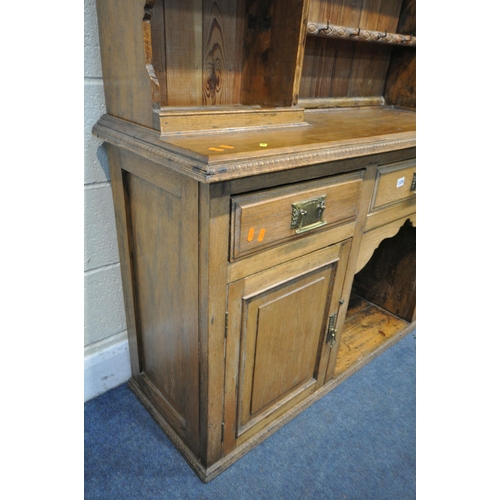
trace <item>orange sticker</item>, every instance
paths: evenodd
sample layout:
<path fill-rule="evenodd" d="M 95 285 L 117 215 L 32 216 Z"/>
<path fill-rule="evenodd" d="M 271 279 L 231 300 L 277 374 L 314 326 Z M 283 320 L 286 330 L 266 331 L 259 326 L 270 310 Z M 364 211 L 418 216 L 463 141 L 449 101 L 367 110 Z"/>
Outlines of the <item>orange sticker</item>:
<path fill-rule="evenodd" d="M 220 148 L 230 149 L 234 149 L 234 147 L 233 146 L 223 145 L 219 145 Z"/>
<path fill-rule="evenodd" d="M 259 233 L 258 237 L 258 241 L 260 242 L 263 241 L 266 230 L 267 229 L 262 228 Z"/>
<path fill-rule="evenodd" d="M 255 230 L 253 227 L 249 229 L 248 235 L 247 239 L 249 243 L 250 242 L 252 241 L 254 237 Z"/>
<path fill-rule="evenodd" d="M 223 152 L 224 150 L 224 149 L 213 147 L 209 147 L 211 148 L 207 148 L 210 150 L 219 152 Z"/>

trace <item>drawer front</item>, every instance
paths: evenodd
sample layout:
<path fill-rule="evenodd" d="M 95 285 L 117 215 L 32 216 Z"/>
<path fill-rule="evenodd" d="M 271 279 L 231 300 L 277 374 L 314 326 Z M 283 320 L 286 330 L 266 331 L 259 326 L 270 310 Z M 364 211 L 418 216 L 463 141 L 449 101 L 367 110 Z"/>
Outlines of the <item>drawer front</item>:
<path fill-rule="evenodd" d="M 378 168 L 373 198 L 372 199 L 371 211 L 377 210 L 409 198 L 415 196 L 416 186 L 416 160 L 413 159 L 395 164 L 382 166 Z"/>
<path fill-rule="evenodd" d="M 233 197 L 232 202 L 232 239 L 230 256 L 232 260 L 240 258 L 289 240 L 303 236 L 354 220 L 357 215 L 364 170 L 353 173 L 325 178 L 315 181 Z"/>

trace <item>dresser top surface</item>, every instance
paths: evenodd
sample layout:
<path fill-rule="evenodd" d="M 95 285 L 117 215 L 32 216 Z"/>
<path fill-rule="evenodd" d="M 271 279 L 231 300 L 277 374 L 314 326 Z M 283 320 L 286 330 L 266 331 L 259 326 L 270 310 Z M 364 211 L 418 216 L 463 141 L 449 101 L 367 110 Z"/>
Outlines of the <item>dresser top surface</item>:
<path fill-rule="evenodd" d="M 214 132 L 176 133 L 161 136 L 158 131 L 140 126 L 109 115 L 103 115 L 93 129 L 95 135 L 110 143 L 130 150 L 204 183 L 210 183 L 246 177 L 311 165 L 351 158 L 416 148 L 416 112 L 411 110 L 383 106 L 375 107 L 341 108 L 318 110 L 305 110 L 305 121 L 299 125 L 283 127 L 267 127 L 227 130 Z"/>
<path fill-rule="evenodd" d="M 341 143 L 349 143 L 384 140 L 383 138 L 397 135 L 414 136 L 416 131 L 416 115 L 414 111 L 382 106 L 378 107 L 340 108 L 324 110 L 306 110 L 304 124 L 284 127 L 274 127 L 189 134 L 172 134 L 162 137 L 163 141 L 190 154 L 194 155 L 197 159 L 211 163 L 230 160 L 241 160 L 246 157 L 266 156 L 270 154 L 285 153 L 320 147 L 326 147 Z"/>

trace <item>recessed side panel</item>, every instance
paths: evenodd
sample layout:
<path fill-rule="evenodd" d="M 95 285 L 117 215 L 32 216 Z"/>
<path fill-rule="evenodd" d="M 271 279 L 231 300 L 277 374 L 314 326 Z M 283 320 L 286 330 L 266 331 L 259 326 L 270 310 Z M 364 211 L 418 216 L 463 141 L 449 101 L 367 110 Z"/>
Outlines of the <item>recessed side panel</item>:
<path fill-rule="evenodd" d="M 141 376 L 137 380 L 143 391 L 191 449 L 196 453 L 198 443 L 198 390 L 197 247 L 197 222 L 196 189 L 189 196 L 190 183 L 159 187 L 138 175 L 125 171 L 124 182 L 128 198 L 128 217 L 131 258 L 133 272 L 134 292 Z"/>

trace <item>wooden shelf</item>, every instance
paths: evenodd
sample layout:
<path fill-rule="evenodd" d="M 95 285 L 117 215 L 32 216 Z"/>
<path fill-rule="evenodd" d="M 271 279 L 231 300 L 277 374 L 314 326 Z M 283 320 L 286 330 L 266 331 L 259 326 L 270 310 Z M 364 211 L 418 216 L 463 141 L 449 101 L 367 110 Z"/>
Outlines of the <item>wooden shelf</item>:
<path fill-rule="evenodd" d="M 341 108 L 347 108 L 367 106 L 381 106 L 385 105 L 385 99 L 381 96 L 371 96 L 367 97 L 331 97 L 309 98 L 298 98 L 298 106 L 305 109 L 318 109 Z"/>
<path fill-rule="evenodd" d="M 309 22 L 307 26 L 307 35 L 346 40 L 376 43 L 387 45 L 392 45 L 412 47 L 416 47 L 416 36 L 393 33 L 384 32 L 350 27 L 327 24 L 316 22 Z"/>
<path fill-rule="evenodd" d="M 411 324 L 406 321 L 352 293 L 351 296 L 340 343 L 334 375 L 335 379 L 378 350 L 397 336 Z"/>

